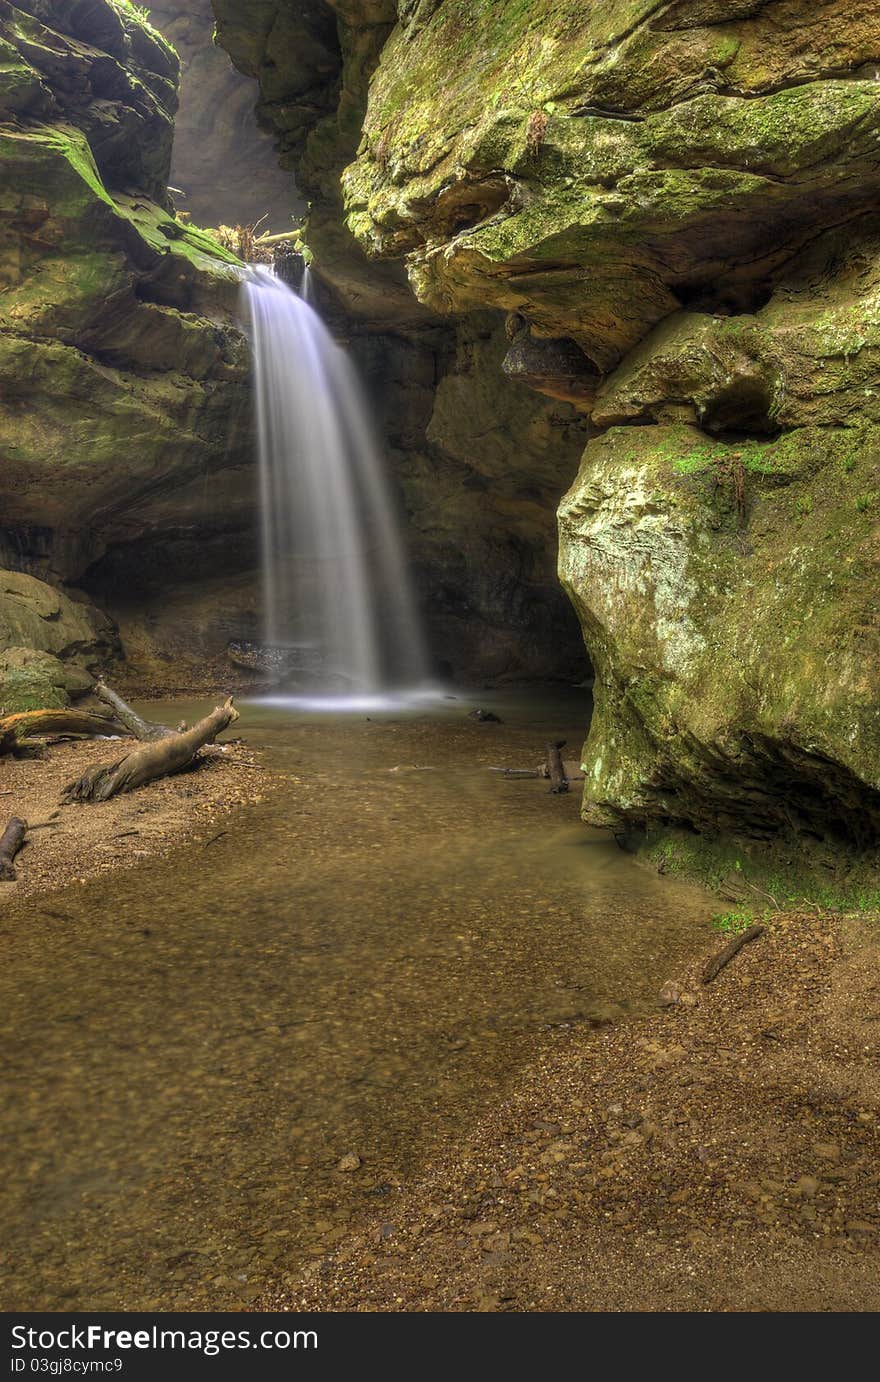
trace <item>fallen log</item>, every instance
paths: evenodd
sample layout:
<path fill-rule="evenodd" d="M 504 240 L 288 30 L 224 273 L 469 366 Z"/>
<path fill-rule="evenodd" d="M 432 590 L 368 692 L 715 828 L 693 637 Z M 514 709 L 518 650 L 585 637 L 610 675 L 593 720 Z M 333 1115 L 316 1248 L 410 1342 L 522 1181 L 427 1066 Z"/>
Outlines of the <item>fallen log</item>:
<path fill-rule="evenodd" d="M 28 827 L 26 822 L 20 818 L 13 816 L 9 820 L 7 825 L 0 839 L 0 881 L 15 881 L 16 875 L 14 860 L 16 855 L 24 843 Z"/>
<path fill-rule="evenodd" d="M 551 784 L 550 793 L 555 794 L 568 793 L 569 786 L 560 752 L 567 741 L 561 740 L 546 744 L 546 763 Z"/>
<path fill-rule="evenodd" d="M 120 793 L 133 790 L 155 779 L 178 772 L 188 766 L 199 751 L 239 717 L 231 695 L 224 704 L 218 707 L 191 729 L 182 734 L 173 734 L 133 749 L 125 757 L 108 764 L 95 766 L 86 770 L 81 777 L 64 788 L 61 800 L 66 804 L 78 801 L 104 801 Z"/>
<path fill-rule="evenodd" d="M 94 695 L 112 709 L 117 720 L 139 741 L 149 741 L 158 740 L 178 732 L 160 723 L 144 720 L 114 691 L 100 678 L 93 688 Z"/>
<path fill-rule="evenodd" d="M 730 942 L 719 952 L 709 960 L 705 966 L 701 977 L 703 984 L 710 984 L 721 971 L 736 955 L 745 945 L 761 936 L 764 932 L 764 927 L 760 925 L 752 925 L 732 938 Z"/>
<path fill-rule="evenodd" d="M 126 735 L 126 728 L 109 713 L 84 711 L 71 709 L 44 709 L 13 713 L 0 718 L 0 754 L 9 753 L 16 755 L 22 752 L 25 740 L 38 736 L 69 733 L 93 736 Z"/>

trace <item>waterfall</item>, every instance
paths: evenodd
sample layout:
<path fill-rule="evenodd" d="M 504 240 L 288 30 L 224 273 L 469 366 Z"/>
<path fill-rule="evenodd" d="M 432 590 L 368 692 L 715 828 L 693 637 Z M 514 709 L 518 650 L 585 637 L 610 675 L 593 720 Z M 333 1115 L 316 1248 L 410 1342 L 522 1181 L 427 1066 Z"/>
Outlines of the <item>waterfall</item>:
<path fill-rule="evenodd" d="M 251 328 L 256 403 L 265 641 L 287 659 L 292 683 L 317 695 L 360 697 L 427 684 L 427 657 L 391 496 L 362 389 L 348 355 L 336 344 L 315 310 L 267 269 L 251 268 L 243 286 Z"/>

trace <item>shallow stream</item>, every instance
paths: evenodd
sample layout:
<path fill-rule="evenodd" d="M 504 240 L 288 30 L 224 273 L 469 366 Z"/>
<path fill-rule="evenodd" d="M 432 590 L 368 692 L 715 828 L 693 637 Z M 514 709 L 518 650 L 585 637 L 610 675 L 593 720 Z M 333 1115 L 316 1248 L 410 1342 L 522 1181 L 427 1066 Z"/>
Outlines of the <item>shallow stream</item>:
<path fill-rule="evenodd" d="M 579 791 L 555 798 L 540 780 L 503 780 L 489 766 L 534 767 L 548 737 L 568 739 L 565 756 L 577 757 L 590 709 L 583 691 L 486 699 L 504 723 L 479 725 L 465 714 L 476 701 L 455 700 L 421 713 L 324 718 L 246 704 L 238 728 L 254 745 L 267 747 L 285 781 L 259 804 L 218 821 L 219 838 L 186 843 L 172 857 L 11 906 L 2 921 L 5 960 L 0 978 L 5 1097 L 1 1113 L 4 1246 L 0 1298 L 8 1309 L 232 1309 L 340 1241 L 359 1216 L 393 1200 L 394 1187 L 466 1131 L 488 1099 L 503 1097 L 520 1067 L 547 1044 L 588 1039 L 591 1022 L 642 1011 L 683 958 L 701 944 L 713 904 L 702 893 L 638 866 L 609 837 L 579 822 Z M 194 707 L 178 702 L 149 707 L 154 718 L 194 718 Z M 363 1163 L 353 1172 L 336 1169 L 349 1153 Z"/>

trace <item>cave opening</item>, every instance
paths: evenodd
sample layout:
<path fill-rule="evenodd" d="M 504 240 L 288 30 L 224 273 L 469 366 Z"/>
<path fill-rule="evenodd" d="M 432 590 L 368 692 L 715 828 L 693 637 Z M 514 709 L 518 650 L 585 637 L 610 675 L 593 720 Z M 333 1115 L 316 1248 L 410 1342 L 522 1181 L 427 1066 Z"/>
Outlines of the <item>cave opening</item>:
<path fill-rule="evenodd" d="M 743 372 L 737 374 L 721 389 L 713 394 L 699 410 L 699 421 L 704 430 L 719 438 L 734 441 L 751 439 L 772 440 L 782 433 L 773 415 L 776 395 L 776 381 L 765 375 Z"/>

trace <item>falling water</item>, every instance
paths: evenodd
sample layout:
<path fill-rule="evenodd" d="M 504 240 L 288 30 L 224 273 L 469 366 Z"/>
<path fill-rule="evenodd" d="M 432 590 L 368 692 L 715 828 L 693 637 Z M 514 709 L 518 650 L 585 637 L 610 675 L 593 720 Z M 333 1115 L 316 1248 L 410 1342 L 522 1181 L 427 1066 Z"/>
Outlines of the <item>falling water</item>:
<path fill-rule="evenodd" d="M 359 697 L 426 684 L 426 655 L 393 506 L 360 384 L 347 354 L 337 346 L 315 310 L 267 269 L 252 269 L 244 287 L 252 331 L 258 436 L 265 642 L 284 651 L 294 684 L 315 693 Z"/>

